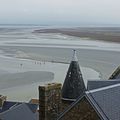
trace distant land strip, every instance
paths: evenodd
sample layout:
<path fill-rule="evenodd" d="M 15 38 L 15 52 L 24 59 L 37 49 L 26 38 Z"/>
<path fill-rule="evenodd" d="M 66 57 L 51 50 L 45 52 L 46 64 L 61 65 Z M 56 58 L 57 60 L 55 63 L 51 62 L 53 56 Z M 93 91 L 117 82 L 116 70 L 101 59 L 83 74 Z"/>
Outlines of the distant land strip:
<path fill-rule="evenodd" d="M 84 38 L 88 38 L 92 40 L 99 40 L 111 42 L 120 42 L 120 28 L 118 27 L 109 27 L 105 28 L 107 27 L 103 28 L 105 27 L 102 27 L 98 28 L 63 28 L 47 29 L 42 29 L 34 30 L 33 33 L 58 33 L 71 36 L 79 37 Z"/>

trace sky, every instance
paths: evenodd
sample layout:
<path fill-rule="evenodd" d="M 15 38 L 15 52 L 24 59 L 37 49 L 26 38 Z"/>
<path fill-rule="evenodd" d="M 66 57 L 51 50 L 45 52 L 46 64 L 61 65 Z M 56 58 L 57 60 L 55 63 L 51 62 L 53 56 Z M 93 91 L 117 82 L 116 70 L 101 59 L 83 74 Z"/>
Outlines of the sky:
<path fill-rule="evenodd" d="M 120 25 L 120 0 L 0 0 L 0 24 L 34 24 L 55 25 L 53 24 L 60 25 L 112 25 Z"/>

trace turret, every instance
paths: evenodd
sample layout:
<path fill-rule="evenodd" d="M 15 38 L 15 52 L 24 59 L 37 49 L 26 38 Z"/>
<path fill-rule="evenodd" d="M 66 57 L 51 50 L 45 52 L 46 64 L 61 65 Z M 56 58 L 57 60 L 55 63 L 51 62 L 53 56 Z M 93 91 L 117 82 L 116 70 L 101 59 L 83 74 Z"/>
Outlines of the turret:
<path fill-rule="evenodd" d="M 84 82 L 81 71 L 79 65 L 76 53 L 76 50 L 73 50 L 73 55 L 72 60 L 69 67 L 64 83 L 62 89 L 62 99 L 67 100 L 72 100 L 70 101 L 74 100 L 73 101 L 77 99 L 79 97 L 83 95 L 86 90 Z"/>

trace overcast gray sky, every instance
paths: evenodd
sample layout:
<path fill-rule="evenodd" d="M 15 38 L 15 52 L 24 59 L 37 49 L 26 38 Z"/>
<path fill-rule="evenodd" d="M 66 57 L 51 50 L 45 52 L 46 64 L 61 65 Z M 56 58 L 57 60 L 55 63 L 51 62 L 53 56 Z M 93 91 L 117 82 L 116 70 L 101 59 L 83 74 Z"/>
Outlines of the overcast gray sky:
<path fill-rule="evenodd" d="M 69 24 L 73 24 L 77 25 L 84 24 L 88 25 L 91 24 L 120 24 L 120 0 L 0 0 L 0 24 L 5 23 L 9 23 L 18 24 L 16 23 L 23 24 Z"/>

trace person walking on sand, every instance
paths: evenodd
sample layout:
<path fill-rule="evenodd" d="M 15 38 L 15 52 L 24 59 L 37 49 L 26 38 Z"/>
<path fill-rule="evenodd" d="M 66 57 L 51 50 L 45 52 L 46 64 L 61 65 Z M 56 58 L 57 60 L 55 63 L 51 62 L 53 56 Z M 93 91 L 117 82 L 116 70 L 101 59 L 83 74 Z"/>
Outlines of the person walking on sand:
<path fill-rule="evenodd" d="M 20 66 L 22 67 L 23 64 L 21 62 Z"/>

